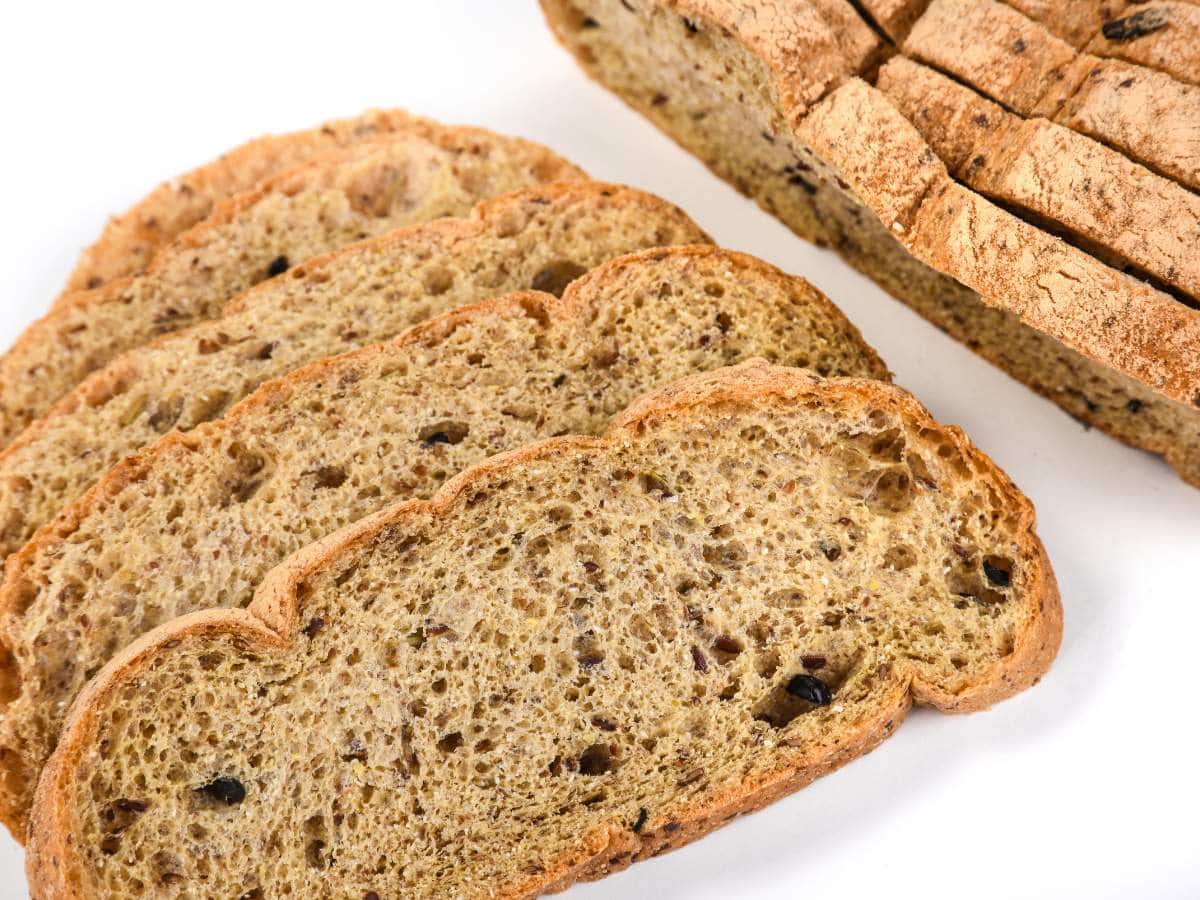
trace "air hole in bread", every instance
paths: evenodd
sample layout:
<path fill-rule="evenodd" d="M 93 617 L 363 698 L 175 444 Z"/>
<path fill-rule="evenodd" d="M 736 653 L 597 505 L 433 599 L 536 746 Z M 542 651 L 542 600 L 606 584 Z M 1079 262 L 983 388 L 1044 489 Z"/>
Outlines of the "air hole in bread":
<path fill-rule="evenodd" d="M 446 444 L 457 445 L 469 434 L 469 426 L 465 423 L 460 421 L 444 420 L 423 427 L 418 433 L 418 438 L 424 445 L 432 447 L 437 444 Z"/>
<path fill-rule="evenodd" d="M 559 260 L 541 269 L 531 280 L 531 289 L 561 297 L 569 284 L 587 272 L 586 268 L 569 260 Z"/>

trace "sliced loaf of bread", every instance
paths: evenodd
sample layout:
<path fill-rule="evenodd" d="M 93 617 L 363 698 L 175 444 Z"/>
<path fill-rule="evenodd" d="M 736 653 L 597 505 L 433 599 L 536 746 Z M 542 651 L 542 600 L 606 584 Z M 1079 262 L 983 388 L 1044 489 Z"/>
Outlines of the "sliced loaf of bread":
<path fill-rule="evenodd" d="M 584 68 L 803 236 L 836 249 L 851 263 L 942 328 L 1080 418 L 1134 445 L 1163 454 L 1187 481 L 1200 485 L 1200 286 L 1196 278 L 1200 244 L 1196 199 L 1200 179 L 1200 88 L 1160 70 L 1081 52 L 1020 11 L 996 0 L 919 0 L 861 4 L 862 10 L 890 23 L 900 56 L 879 69 L 872 58 L 846 53 L 843 31 L 816 0 L 747 7 L 725 0 L 541 0 L 554 31 Z"/>
<path fill-rule="evenodd" d="M 521 187 L 585 177 L 578 169 L 537 144 L 476 129 L 438 126 L 427 133 L 396 133 L 335 150 L 221 203 L 211 216 L 162 249 L 144 272 L 62 300 L 50 313 L 27 328 L 0 361 L 0 446 L 5 445 L 24 427 L 89 374 L 123 352 L 160 335 L 218 315 L 227 299 L 311 256 L 405 225 L 465 213 L 479 200 Z"/>
<path fill-rule="evenodd" d="M 113 464 L 171 430 L 187 430 L 219 416 L 262 383 L 314 360 L 387 339 L 430 316 L 502 293 L 530 288 L 559 293 L 572 278 L 611 258 L 643 248 L 704 242 L 708 239 L 679 209 L 651 195 L 623 187 L 581 181 L 520 191 L 480 204 L 469 218 L 443 220 L 402 229 L 312 260 L 255 288 L 228 305 L 229 314 L 132 350 L 90 376 L 25 431 L 0 455 L 0 553 L 10 554 Z"/>
<path fill-rule="evenodd" d="M 83 251 L 63 294 L 97 288 L 108 282 L 135 273 L 146 267 L 160 248 L 209 216 L 220 201 L 255 186 L 259 182 L 298 166 L 327 151 L 396 132 L 422 134 L 440 126 L 400 110 L 373 110 L 354 118 L 331 121 L 310 130 L 261 137 L 237 147 L 209 163 L 163 183 L 127 211 L 109 220 L 99 238 Z"/>
<path fill-rule="evenodd" d="M 0 818 L 20 834 L 38 771 L 53 748 L 69 701 L 112 655 L 139 635 L 182 613 L 210 607 L 245 605 L 263 575 L 290 552 L 401 497 L 431 495 L 444 480 L 473 462 L 544 436 L 599 432 L 610 417 L 642 392 L 696 370 L 711 369 L 757 356 L 833 374 L 885 378 L 888 371 L 836 308 L 801 279 L 791 278 L 752 258 L 707 247 L 654 250 L 615 260 L 576 282 L 560 299 L 545 293 L 521 294 L 448 313 L 388 343 L 316 363 L 261 388 L 223 418 L 184 434 L 172 434 L 118 466 L 10 559 L 0 598 L 3 656 L 0 731 Z"/>
<path fill-rule="evenodd" d="M 486 462 L 451 481 L 432 499 L 393 506 L 292 556 L 266 579 L 249 609 L 195 613 L 158 629 L 122 653 L 82 694 L 39 788 L 28 857 L 34 897 L 76 898 L 158 892 L 169 895 L 526 898 L 599 876 L 692 840 L 809 782 L 875 747 L 895 730 L 914 701 L 946 711 L 977 710 L 1031 685 L 1047 670 L 1062 627 L 1058 595 L 1026 499 L 958 430 L 939 425 L 908 394 L 880 382 L 821 380 L 797 370 L 755 364 L 694 377 L 639 402 L 599 439 L 553 439 Z"/>

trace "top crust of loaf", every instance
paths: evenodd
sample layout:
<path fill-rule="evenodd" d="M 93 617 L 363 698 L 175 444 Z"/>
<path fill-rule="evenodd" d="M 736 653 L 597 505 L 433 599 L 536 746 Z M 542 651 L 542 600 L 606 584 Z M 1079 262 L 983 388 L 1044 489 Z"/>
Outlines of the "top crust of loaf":
<path fill-rule="evenodd" d="M 157 655 L 217 635 L 238 636 L 253 645 L 287 650 L 298 636 L 308 582 L 346 556 L 409 523 L 441 518 L 471 497 L 473 487 L 499 475 L 574 454 L 600 454 L 667 421 L 703 421 L 706 411 L 770 408 L 776 401 L 887 409 L 919 424 L 932 421 L 925 410 L 905 392 L 880 383 L 854 381 L 826 382 L 797 371 L 753 362 L 692 377 L 642 399 L 616 420 L 602 439 L 556 438 L 496 457 L 455 477 L 431 501 L 412 501 L 387 509 L 299 551 L 266 578 L 249 610 L 213 611 L 183 617 L 148 634 L 115 658 L 85 690 L 73 707 L 61 744 L 41 779 L 31 828 L 28 866 L 34 897 L 83 897 L 86 887 L 68 798 L 73 775 L 93 754 L 101 708 L 126 684 L 151 665 Z M 796 753 L 783 769 L 764 781 L 748 782 L 726 793 L 698 797 L 695 806 L 663 835 L 643 835 L 665 849 L 693 840 L 737 812 L 758 808 L 876 745 L 913 699 L 950 712 L 984 708 L 1036 682 L 1052 662 L 1061 636 L 1061 607 L 1053 576 L 1035 532 L 1032 508 L 1011 482 L 955 429 L 947 430 L 956 447 L 1001 492 L 1006 514 L 1013 518 L 1020 557 L 1028 575 L 1022 628 L 1010 654 L 996 661 L 978 682 L 954 694 L 909 674 L 906 692 L 883 702 L 886 709 L 843 739 L 844 751 L 813 747 Z M 525 898 L 608 872 L 607 857 L 639 846 L 638 837 L 608 833 L 580 836 L 580 848 L 539 874 L 495 887 L 500 897 Z"/>
<path fill-rule="evenodd" d="M 149 263 L 159 248 L 182 232 L 205 219 L 219 201 L 254 186 L 257 182 L 303 163 L 328 150 L 395 132 L 426 130 L 431 123 L 399 110 L 371 110 L 355 118 L 331 121 L 311 130 L 261 137 L 238 146 L 210 162 L 162 184 L 128 210 L 109 220 L 98 239 L 82 252 L 60 298 L 76 291 L 98 288 L 109 281 L 136 273 Z"/>
<path fill-rule="evenodd" d="M 903 53 L 951 74 L 980 93 L 974 100 L 1032 117 L 1045 116 L 1057 124 L 1026 125 L 1020 136 L 1038 168 L 1028 178 L 1005 171 L 976 173 L 1001 206 L 958 185 L 924 134 L 903 114 L 921 106 L 920 90 L 903 111 L 883 92 L 857 75 L 871 70 L 826 63 L 839 46 L 830 35 L 814 53 L 823 80 L 797 71 L 805 62 L 783 43 L 792 19 L 811 14 L 814 3 L 757 6 L 753 17 L 733 2 L 662 0 L 654 5 L 693 22 L 711 53 L 730 51 L 705 34 L 726 36 L 760 63 L 771 84 L 770 99 L 790 126 L 804 166 L 826 167 L 822 174 L 878 219 L 916 259 L 976 291 L 986 304 L 1009 312 L 1065 346 L 1187 407 L 1200 404 L 1200 323 L 1189 247 L 1196 243 L 1194 190 L 1200 185 L 1200 119 L 1189 112 L 1200 103 L 1195 87 L 1156 70 L 1086 55 L 1016 9 L 995 0 L 945 0 L 899 5 L 905 11 L 924 10 L 903 41 Z M 1099 200 L 1057 207 L 1071 161 L 1057 158 L 1062 147 L 1078 154 L 1086 176 L 1122 178 L 1118 187 L 1098 186 Z M 1179 231 L 1174 240 L 1137 239 L 1121 222 L 1169 222 Z M 549 20 L 569 46 L 575 47 L 565 0 L 542 0 Z M 1089 253 L 1097 247 L 1119 263 L 1134 261 L 1130 275 Z M 1078 247 L 1039 226 L 1047 219 L 1080 242 Z M 1125 205 L 1109 222 L 1100 215 L 1109 199 Z M 1143 271 L 1157 277 L 1161 290 L 1135 277 Z M 950 154 L 961 152 L 960 136 L 950 135 Z M 816 100 L 818 82 L 830 86 Z M 1029 158 L 1005 163 L 1029 165 Z"/>

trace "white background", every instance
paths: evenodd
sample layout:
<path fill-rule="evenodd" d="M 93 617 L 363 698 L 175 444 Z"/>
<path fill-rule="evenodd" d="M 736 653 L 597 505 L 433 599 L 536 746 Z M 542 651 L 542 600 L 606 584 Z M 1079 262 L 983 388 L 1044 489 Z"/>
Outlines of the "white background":
<path fill-rule="evenodd" d="M 1200 491 L 1184 486 L 1164 464 L 1087 430 L 932 328 L 835 258 L 800 241 L 582 75 L 550 38 L 531 0 L 402 0 L 390 4 L 210 3 L 11 4 L 0 27 L 0 97 L 3 101 L 0 338 L 6 343 L 44 309 L 109 213 L 126 207 L 159 182 L 261 132 L 297 129 L 376 106 L 400 106 L 447 121 L 479 124 L 545 142 L 598 177 L 648 188 L 682 205 L 719 241 L 806 276 L 841 305 L 909 387 L 944 421 L 960 424 L 1033 498 L 1062 589 L 1066 614 L 1065 640 L 1055 667 L 1041 685 L 988 713 L 950 718 L 920 709 L 882 748 L 804 791 L 689 848 L 568 894 L 581 900 L 871 897 L 1090 898 L 1200 898 L 1200 653 Z M 20 849 L 0 836 L 0 899 L 25 897 Z"/>

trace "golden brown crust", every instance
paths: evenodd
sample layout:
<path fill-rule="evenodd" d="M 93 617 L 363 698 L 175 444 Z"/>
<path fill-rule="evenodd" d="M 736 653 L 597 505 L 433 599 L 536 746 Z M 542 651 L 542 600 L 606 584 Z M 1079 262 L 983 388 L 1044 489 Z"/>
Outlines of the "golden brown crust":
<path fill-rule="evenodd" d="M 473 485 L 495 473 L 567 453 L 598 452 L 656 418 L 683 416 L 699 406 L 757 406 L 776 396 L 816 395 L 827 404 L 846 397 L 931 422 L 925 409 L 905 391 L 878 382 L 841 380 L 827 382 L 803 372 L 756 362 L 694 376 L 643 397 L 613 421 L 605 438 L 554 438 L 493 458 L 454 477 L 430 500 L 413 500 L 381 511 L 294 554 L 265 578 L 247 612 L 209 611 L 185 616 L 148 634 L 113 658 L 73 704 L 61 741 L 40 779 L 30 828 L 27 867 L 34 897 L 82 898 L 80 864 L 72 843 L 73 826 L 67 800 L 69 780 L 95 739 L 96 708 L 130 679 L 155 652 L 196 634 L 229 631 L 271 647 L 286 648 L 298 633 L 304 581 L 332 560 L 410 518 L 444 515 Z M 952 440 L 983 470 L 994 474 L 1022 526 L 1022 549 L 1037 561 L 1028 574 L 1028 614 L 1010 661 L 996 665 L 986 680 L 952 697 L 928 685 L 902 680 L 896 692 L 836 750 L 826 747 L 801 750 L 769 775 L 723 792 L 703 795 L 688 815 L 672 823 L 652 822 L 643 838 L 608 833 L 583 836 L 580 848 L 547 873 L 498 888 L 500 897 L 527 898 L 600 875 L 625 863 L 622 854 L 642 851 L 659 852 L 688 843 L 739 813 L 756 809 L 804 785 L 874 747 L 895 727 L 913 700 L 959 713 L 986 707 L 1034 683 L 1047 669 L 1061 637 L 1061 607 L 1055 582 L 1035 532 L 1033 508 L 1005 476 L 957 430 L 951 430 Z"/>

